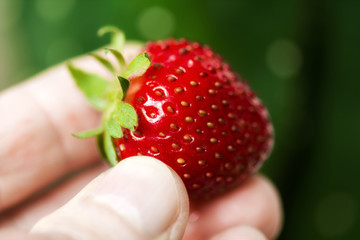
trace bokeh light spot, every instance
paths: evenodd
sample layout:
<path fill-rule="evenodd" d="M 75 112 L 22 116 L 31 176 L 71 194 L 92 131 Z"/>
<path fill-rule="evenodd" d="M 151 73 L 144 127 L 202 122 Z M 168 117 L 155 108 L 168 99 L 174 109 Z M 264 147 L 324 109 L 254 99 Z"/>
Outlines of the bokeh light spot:
<path fill-rule="evenodd" d="M 157 7 L 152 7 L 147 9 L 143 12 L 139 16 L 137 24 L 139 31 L 144 38 L 148 40 L 157 40 L 169 37 L 174 31 L 175 27 L 175 18 L 174 14 L 167 9 L 161 7 L 155 6 Z"/>
<path fill-rule="evenodd" d="M 75 4 L 75 0 L 64 0 L 58 1 L 40 0 L 36 0 L 35 5 L 37 12 L 44 20 L 52 22 L 59 21 L 63 20 L 69 13 L 73 8 Z"/>
<path fill-rule="evenodd" d="M 358 206 L 356 201 L 352 195 L 344 193 L 334 193 L 323 198 L 319 203 L 315 213 L 315 221 L 319 234 L 325 237 L 335 237 L 340 236 L 346 233 L 353 225 L 355 221 Z"/>
<path fill-rule="evenodd" d="M 269 47 L 267 51 L 266 59 L 269 69 L 276 75 L 281 78 L 290 78 L 294 76 L 299 72 L 301 65 L 302 61 L 302 57 L 301 52 L 298 46 L 293 42 L 285 39 L 281 39 L 273 42 Z"/>

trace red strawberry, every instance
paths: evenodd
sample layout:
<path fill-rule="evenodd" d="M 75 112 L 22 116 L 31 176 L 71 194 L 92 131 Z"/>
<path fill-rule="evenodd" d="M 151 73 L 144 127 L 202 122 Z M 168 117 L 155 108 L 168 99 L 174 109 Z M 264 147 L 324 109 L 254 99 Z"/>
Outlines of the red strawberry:
<path fill-rule="evenodd" d="M 125 101 L 135 108 L 138 119 L 138 125 L 134 124 L 130 127 L 118 124 L 131 129 L 122 129 L 123 134 L 117 135 L 111 134 L 111 128 L 107 128 L 113 138 L 117 154 L 120 159 L 138 155 L 145 155 L 152 156 L 164 162 L 175 170 L 183 180 L 191 198 L 207 198 L 215 196 L 238 185 L 259 168 L 271 150 L 273 141 L 272 127 L 266 109 L 244 81 L 230 69 L 229 65 L 224 62 L 221 57 L 213 52 L 209 47 L 185 40 L 177 40 L 172 39 L 148 43 L 144 51 L 148 53 L 151 60 L 151 65 L 143 75 L 130 78 L 131 83 Z M 104 130 L 104 126 L 99 131 L 91 135 L 97 135 Z M 99 143 L 105 142 L 103 133 Z M 118 123 L 124 121 L 117 118 Z"/>

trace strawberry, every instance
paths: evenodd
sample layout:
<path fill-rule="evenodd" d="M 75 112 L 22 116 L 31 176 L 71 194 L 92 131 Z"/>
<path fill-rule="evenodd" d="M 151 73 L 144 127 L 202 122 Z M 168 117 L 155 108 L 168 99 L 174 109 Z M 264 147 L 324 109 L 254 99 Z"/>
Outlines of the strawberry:
<path fill-rule="evenodd" d="M 104 110 L 105 119 L 105 123 L 98 129 L 77 136 L 81 137 L 98 136 L 99 144 L 105 155 L 114 165 L 117 161 L 131 156 L 142 155 L 152 156 L 162 161 L 176 171 L 182 179 L 188 191 L 190 198 L 197 199 L 211 198 L 242 183 L 246 178 L 257 170 L 269 154 L 273 143 L 273 137 L 272 126 L 266 109 L 259 99 L 250 89 L 247 83 L 231 70 L 228 64 L 207 46 L 185 40 L 169 39 L 155 42 L 149 42 L 141 54 L 137 57 L 144 64 L 140 64 L 129 74 L 124 74 L 117 78 L 122 86 L 121 94 L 109 94 L 106 109 L 116 109 L 109 112 Z M 76 80 L 76 74 L 79 70 L 69 65 L 70 70 Z M 109 62 L 97 55 L 98 60 L 109 67 Z M 135 59 L 124 72 L 129 72 L 130 66 L 137 65 Z M 122 55 L 114 50 L 111 50 L 114 55 Z"/>

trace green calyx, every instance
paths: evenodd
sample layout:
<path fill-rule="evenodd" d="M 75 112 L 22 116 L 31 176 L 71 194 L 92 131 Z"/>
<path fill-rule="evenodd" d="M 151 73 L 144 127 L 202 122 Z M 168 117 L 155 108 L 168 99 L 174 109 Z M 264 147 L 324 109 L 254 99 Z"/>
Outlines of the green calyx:
<path fill-rule="evenodd" d="M 130 85 L 129 77 L 140 76 L 145 73 L 150 65 L 150 59 L 147 53 L 140 53 L 126 66 L 125 60 L 121 52 L 125 43 L 125 37 L 123 33 L 115 27 L 111 26 L 105 26 L 98 31 L 99 35 L 103 35 L 106 33 L 111 33 L 111 41 L 110 48 L 105 49 L 105 57 L 104 57 L 96 53 L 89 54 L 96 59 L 101 65 L 114 75 L 113 81 L 110 81 L 99 75 L 87 72 L 75 67 L 72 63 L 68 63 L 67 67 L 77 86 L 82 92 L 92 106 L 103 113 L 102 122 L 98 128 L 74 134 L 75 137 L 82 138 L 96 137 L 99 149 L 103 157 L 107 159 L 112 166 L 116 165 L 118 161 L 113 139 L 123 137 L 123 129 L 125 128 L 134 131 L 138 123 L 137 115 L 135 109 L 130 105 L 124 102 L 125 97 Z M 114 64 L 106 58 L 110 52 L 116 61 Z"/>

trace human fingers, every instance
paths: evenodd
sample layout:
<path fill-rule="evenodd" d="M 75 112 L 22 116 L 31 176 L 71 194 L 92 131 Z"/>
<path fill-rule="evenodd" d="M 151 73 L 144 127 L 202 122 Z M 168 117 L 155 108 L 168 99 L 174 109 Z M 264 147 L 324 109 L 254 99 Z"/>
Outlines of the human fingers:
<path fill-rule="evenodd" d="M 144 239 L 181 240 L 187 222 L 188 212 L 188 200 L 186 190 L 178 175 L 160 161 L 149 157 L 133 157 L 122 161 L 115 167 L 96 179 L 81 191 L 78 195 L 62 208 L 41 220 L 32 228 L 31 235 L 36 234 L 40 236 L 57 236 L 62 239 L 84 239 L 88 240 L 95 239 Z"/>
<path fill-rule="evenodd" d="M 263 233 L 249 226 L 241 226 L 239 227 L 235 227 L 227 230 L 218 234 L 210 239 L 208 240 L 233 240 L 237 239 L 246 240 L 266 240 L 266 238 Z M 27 235 L 27 233 L 23 231 L 19 231 L 12 229 L 7 230 L 9 231 L 3 232 L 3 235 L 0 232 L 0 237 L 3 236 L 6 237 L 7 240 L 16 240 L 20 239 L 25 240 L 49 240 L 49 238 L 45 236 L 38 236 L 40 235 L 35 236 Z"/>
<path fill-rule="evenodd" d="M 82 169 L 70 176 L 52 186 L 41 194 L 40 194 L 12 208 L 8 209 L 0 215 L 0 239 L 4 239 L 1 234 L 4 230 L 13 229 L 18 231 L 21 230 L 27 233 L 35 223 L 45 216 L 48 215 L 67 203 L 69 201 L 83 188 L 96 177 L 109 168 L 105 163 L 99 163 Z"/>
<path fill-rule="evenodd" d="M 269 180 L 259 175 L 255 175 L 249 179 L 241 186 L 232 192 L 202 206 L 193 210 L 190 216 L 189 224 L 185 235 L 185 239 L 190 239 L 194 240 L 201 239 L 207 239 L 231 228 L 244 225 L 253 227 L 264 233 L 267 238 L 272 239 L 276 237 L 281 229 L 282 221 L 282 211 L 280 199 L 276 189 Z"/>
<path fill-rule="evenodd" d="M 97 127 L 100 115 L 90 107 L 74 83 L 64 64 L 61 64 L 19 85 L 0 93 L 0 114 L 1 118 L 0 139 L 0 211 L 17 203 L 61 176 L 71 170 L 79 168 L 94 162 L 99 158 L 96 149 L 96 145 L 93 139 L 87 140 L 78 140 L 70 134 Z M 102 74 L 108 74 L 92 57 L 82 57 L 73 61 L 75 65 L 91 72 Z M 139 50 L 139 45 L 130 45 L 123 51 L 126 56 L 132 55 Z"/>

